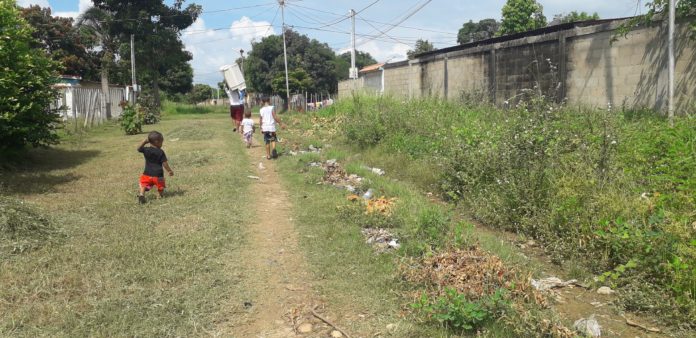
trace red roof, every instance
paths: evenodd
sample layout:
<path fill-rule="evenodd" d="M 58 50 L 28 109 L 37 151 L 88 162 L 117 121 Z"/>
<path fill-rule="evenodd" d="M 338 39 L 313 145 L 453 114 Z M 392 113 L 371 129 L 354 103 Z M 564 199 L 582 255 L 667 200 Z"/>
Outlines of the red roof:
<path fill-rule="evenodd" d="M 365 73 L 375 71 L 379 69 L 381 67 L 385 65 L 385 63 L 379 63 L 367 66 L 366 66 L 358 71 L 361 73 Z"/>

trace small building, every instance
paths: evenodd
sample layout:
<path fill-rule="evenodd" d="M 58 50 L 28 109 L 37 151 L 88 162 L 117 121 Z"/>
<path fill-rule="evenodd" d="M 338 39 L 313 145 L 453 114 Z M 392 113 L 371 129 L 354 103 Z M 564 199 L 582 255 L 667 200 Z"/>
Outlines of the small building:
<path fill-rule="evenodd" d="M 359 70 L 359 77 L 363 78 L 363 85 L 364 90 L 374 93 L 381 94 L 384 92 L 384 68 L 385 63 L 379 63 L 367 66 Z"/>

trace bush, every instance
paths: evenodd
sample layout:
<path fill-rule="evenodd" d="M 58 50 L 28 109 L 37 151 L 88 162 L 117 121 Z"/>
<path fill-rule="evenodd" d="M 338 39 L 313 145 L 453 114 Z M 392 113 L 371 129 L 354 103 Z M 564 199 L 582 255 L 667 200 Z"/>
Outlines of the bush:
<path fill-rule="evenodd" d="M 142 132 L 143 119 L 144 119 L 140 109 L 135 108 L 131 105 L 126 105 L 123 109 L 123 111 L 120 117 L 120 123 L 122 128 L 127 135 L 134 135 Z"/>
<path fill-rule="evenodd" d="M 158 123 L 160 120 L 160 107 L 156 103 L 152 94 L 148 93 L 143 93 L 138 99 L 137 107 L 139 111 L 143 118 L 143 124 L 150 125 Z"/>
<path fill-rule="evenodd" d="M 57 94 L 51 87 L 57 80 L 57 76 L 60 65 L 49 58 L 43 50 L 32 49 L 30 46 L 35 43 L 31 36 L 32 30 L 19 13 L 14 1 L 1 1 L 0 6 L 0 24 L 2 28 L 0 39 L 0 104 L 0 151 L 22 148 L 26 145 L 39 146 L 45 146 L 59 142 L 55 131 L 58 125 L 58 115 L 56 109 L 50 106 Z"/>
<path fill-rule="evenodd" d="M 508 305 L 504 299 L 505 289 L 499 289 L 494 293 L 475 301 L 471 301 L 467 299 L 466 295 L 458 293 L 456 289 L 448 288 L 443 296 L 440 296 L 435 299 L 430 299 L 424 292 L 416 303 L 412 304 L 412 308 L 419 311 L 429 318 L 447 326 L 452 329 L 462 331 L 473 331 L 483 326 L 486 322 L 497 318 Z"/>

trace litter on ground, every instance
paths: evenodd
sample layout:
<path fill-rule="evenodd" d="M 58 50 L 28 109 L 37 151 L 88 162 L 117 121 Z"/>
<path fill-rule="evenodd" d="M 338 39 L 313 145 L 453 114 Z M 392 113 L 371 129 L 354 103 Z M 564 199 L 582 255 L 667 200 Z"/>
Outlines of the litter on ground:
<path fill-rule="evenodd" d="M 385 252 L 391 249 L 399 249 L 401 245 L 399 244 L 398 240 L 393 233 L 386 229 L 376 228 L 366 228 L 361 231 L 366 239 L 366 243 L 374 247 L 376 251 L 381 252 Z"/>
<path fill-rule="evenodd" d="M 556 277 L 550 277 L 542 279 L 539 280 L 531 279 L 531 285 L 537 290 L 544 291 L 553 289 L 557 288 L 561 288 L 573 285 L 578 285 L 578 281 L 574 279 L 566 281 L 564 281 Z"/>
<path fill-rule="evenodd" d="M 585 336 L 592 337 L 601 337 L 601 328 L 599 324 L 595 318 L 594 314 L 587 318 L 588 319 L 582 318 L 576 321 L 573 326 L 577 332 Z"/>

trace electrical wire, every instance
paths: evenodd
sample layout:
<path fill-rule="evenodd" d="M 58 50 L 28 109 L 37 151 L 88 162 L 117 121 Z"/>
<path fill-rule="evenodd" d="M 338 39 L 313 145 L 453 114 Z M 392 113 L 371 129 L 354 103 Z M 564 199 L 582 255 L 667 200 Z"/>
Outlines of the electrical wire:
<path fill-rule="evenodd" d="M 396 27 L 414 15 L 432 1 L 433 0 L 426 0 L 419 6 L 418 6 L 395 24 L 383 31 L 378 35 L 374 36 L 374 38 L 378 38 L 382 36 Z M 366 41 L 364 41 L 359 44 L 360 46 L 370 41 L 369 39 Z"/>

